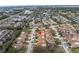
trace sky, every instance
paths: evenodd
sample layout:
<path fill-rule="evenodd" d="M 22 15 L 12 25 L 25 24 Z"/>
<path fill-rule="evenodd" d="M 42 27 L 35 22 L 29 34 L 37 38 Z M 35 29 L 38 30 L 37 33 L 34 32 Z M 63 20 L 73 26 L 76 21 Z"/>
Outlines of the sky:
<path fill-rule="evenodd" d="M 79 4 L 78 0 L 0 0 L 0 6 L 11 6 L 14 5 L 12 6 L 19 5 L 78 5 Z"/>

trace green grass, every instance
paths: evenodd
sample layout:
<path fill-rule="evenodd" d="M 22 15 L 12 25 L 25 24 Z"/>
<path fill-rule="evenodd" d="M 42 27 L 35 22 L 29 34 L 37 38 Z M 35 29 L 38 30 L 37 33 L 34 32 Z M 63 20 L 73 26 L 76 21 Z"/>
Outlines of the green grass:
<path fill-rule="evenodd" d="M 71 48 L 71 51 L 74 53 L 79 53 L 79 48 Z"/>
<path fill-rule="evenodd" d="M 46 47 L 36 46 L 33 48 L 33 53 L 49 53 L 50 52 Z"/>
<path fill-rule="evenodd" d="M 24 32 L 31 32 L 31 29 L 23 29 Z"/>
<path fill-rule="evenodd" d="M 8 50 L 8 51 L 5 52 L 8 53 L 16 53 L 18 51 L 16 50 L 12 47 L 11 46 Z"/>
<path fill-rule="evenodd" d="M 15 31 L 12 36 L 12 38 L 10 42 L 6 42 L 4 45 L 4 48 L 6 48 L 6 51 L 4 52 L 9 53 L 18 53 L 16 52 L 21 53 L 22 53 L 26 51 L 27 49 L 28 48 L 24 47 L 21 49 L 16 49 L 12 47 L 12 44 L 15 39 L 15 38 L 19 36 L 22 30 L 15 30 Z"/>
<path fill-rule="evenodd" d="M 3 44 L 3 47 L 5 50 L 6 53 L 7 51 L 12 49 L 12 47 L 11 46 L 16 37 L 18 37 L 20 34 L 22 30 L 19 30 L 15 29 L 10 41 L 6 42 Z"/>
<path fill-rule="evenodd" d="M 28 50 L 26 49 L 28 48 L 24 47 L 17 52 L 19 53 L 24 53 L 24 52 Z"/>
<path fill-rule="evenodd" d="M 10 41 L 9 41 L 3 44 L 3 46 L 4 49 L 7 49 L 8 45 L 9 47 Z"/>
<path fill-rule="evenodd" d="M 55 48 L 54 49 L 54 53 L 64 53 L 65 52 L 63 48 L 61 47 L 57 47 Z"/>
<path fill-rule="evenodd" d="M 16 52 L 20 53 L 24 53 L 26 49 L 24 46 L 22 49 L 16 50 L 15 48 L 11 47 L 10 47 L 7 52 L 8 53 L 18 53 Z"/>

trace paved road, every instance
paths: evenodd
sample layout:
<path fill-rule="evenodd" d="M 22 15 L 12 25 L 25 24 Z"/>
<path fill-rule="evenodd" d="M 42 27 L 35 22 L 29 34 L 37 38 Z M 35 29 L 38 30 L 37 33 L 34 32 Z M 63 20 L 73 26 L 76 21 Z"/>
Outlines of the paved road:
<path fill-rule="evenodd" d="M 63 37 L 62 39 L 58 32 L 55 26 L 54 24 L 54 26 L 52 25 L 54 21 L 52 19 L 51 23 L 51 27 L 55 32 L 57 37 L 61 42 L 61 44 L 67 54 L 68 53 L 70 52 L 67 44 L 64 40 Z M 51 20 L 50 18 L 49 22 Z"/>
<path fill-rule="evenodd" d="M 1 39 L 9 33 L 11 31 L 6 30 L 5 33 L 4 32 L 0 38 Z"/>
<path fill-rule="evenodd" d="M 28 45 L 27 53 L 32 53 L 33 51 L 32 43 L 34 40 L 35 35 L 35 31 L 37 27 L 33 27 L 29 38 Z M 34 22 L 33 25 L 35 25 Z"/>
<path fill-rule="evenodd" d="M 23 13 L 24 12 L 20 12 L 20 13 L 13 15 L 12 15 L 7 18 L 0 20 L 0 24 L 1 24 L 10 19 L 11 19 L 16 16 Z"/>

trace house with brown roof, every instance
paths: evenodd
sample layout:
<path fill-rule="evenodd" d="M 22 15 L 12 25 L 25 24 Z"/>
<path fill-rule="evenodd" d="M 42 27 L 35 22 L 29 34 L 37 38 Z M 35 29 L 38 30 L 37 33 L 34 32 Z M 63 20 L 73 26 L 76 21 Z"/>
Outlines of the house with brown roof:
<path fill-rule="evenodd" d="M 69 43 L 71 48 L 74 48 L 79 47 L 79 34 L 76 33 L 75 29 L 72 25 L 68 24 L 62 24 L 59 29 L 60 32 L 67 42 L 68 43 Z"/>
<path fill-rule="evenodd" d="M 15 40 L 12 46 L 16 49 L 21 49 L 22 48 L 25 41 L 27 37 L 27 33 L 25 32 L 21 32 L 20 36 L 17 38 Z"/>

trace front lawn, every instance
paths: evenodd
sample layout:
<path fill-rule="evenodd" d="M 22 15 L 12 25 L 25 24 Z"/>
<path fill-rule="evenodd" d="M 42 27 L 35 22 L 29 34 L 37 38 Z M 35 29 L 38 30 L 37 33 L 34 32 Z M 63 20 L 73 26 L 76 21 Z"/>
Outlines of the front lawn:
<path fill-rule="evenodd" d="M 71 48 L 71 51 L 74 53 L 79 53 L 79 48 Z"/>

